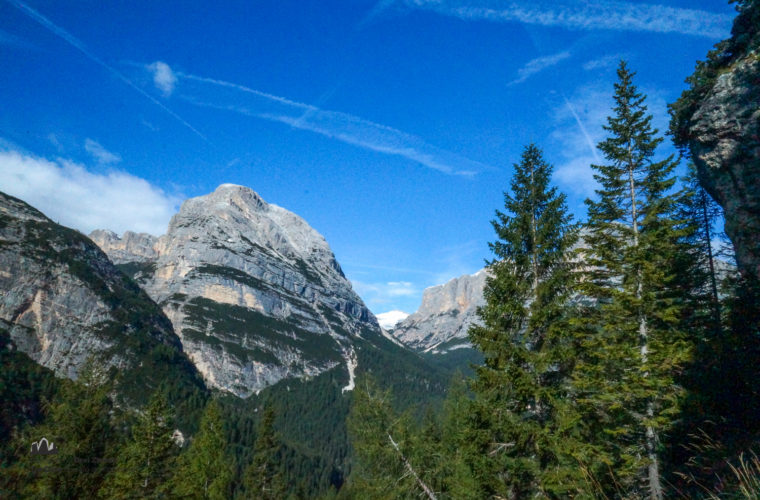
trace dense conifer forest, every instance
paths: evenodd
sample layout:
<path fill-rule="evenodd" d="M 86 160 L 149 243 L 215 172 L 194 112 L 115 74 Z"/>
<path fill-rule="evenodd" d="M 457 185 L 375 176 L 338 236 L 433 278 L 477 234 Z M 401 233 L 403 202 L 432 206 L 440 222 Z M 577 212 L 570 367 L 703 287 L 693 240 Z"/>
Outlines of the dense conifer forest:
<path fill-rule="evenodd" d="M 117 404 L 112 376 L 90 363 L 76 382 L 59 379 L 12 348 L 7 332 L 0 330 L 0 498 L 341 498 L 514 499 L 541 498 L 760 498 L 760 362 L 760 289 L 753 277 L 737 271 L 728 241 L 720 235 L 722 211 L 700 184 L 687 154 L 663 156 L 658 146 L 670 138 L 653 126 L 646 95 L 637 88 L 635 70 L 621 60 L 603 140 L 597 145 L 602 160 L 592 166 L 599 189 L 586 202 L 586 214 L 570 214 L 565 196 L 552 184 L 552 166 L 537 143 L 525 146 L 492 224 L 495 232 L 480 324 L 470 328 L 468 336 L 483 358 L 462 366 L 464 376 L 442 368 L 440 386 L 430 386 L 421 374 L 398 373 L 392 380 L 372 376 L 392 359 L 367 360 L 352 394 L 343 394 L 344 379 L 331 370 L 308 381 L 282 382 L 247 401 L 195 387 L 191 390 L 169 382 L 142 396 L 147 403 L 138 410 Z M 687 99 L 696 99 L 716 73 L 719 56 L 713 53 L 691 80 Z M 45 457 L 29 454 L 29 444 L 44 436 L 53 443 L 70 444 Z M 738 1 L 742 19 L 759 19 L 757 1 Z M 681 100 L 672 110 L 678 118 L 694 103 Z"/>

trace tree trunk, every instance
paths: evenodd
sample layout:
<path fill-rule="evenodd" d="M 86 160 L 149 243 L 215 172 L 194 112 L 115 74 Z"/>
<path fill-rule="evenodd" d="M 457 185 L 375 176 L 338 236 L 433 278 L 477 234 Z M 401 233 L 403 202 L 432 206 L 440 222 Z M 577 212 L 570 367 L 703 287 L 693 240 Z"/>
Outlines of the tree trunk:
<path fill-rule="evenodd" d="M 660 480 L 658 457 L 656 451 L 657 436 L 655 430 L 651 425 L 646 425 L 646 431 L 645 446 L 648 458 L 650 462 L 648 468 L 648 478 L 651 500 L 663 500 L 663 492 Z M 638 305 L 640 309 L 638 315 L 641 364 L 645 369 L 648 362 L 648 329 L 647 320 L 642 305 Z M 635 249 L 639 246 L 638 214 L 637 209 L 633 165 L 629 164 L 628 168 L 633 232 Z M 641 300 L 643 289 L 641 269 L 637 269 L 636 299 Z M 653 418 L 654 414 L 653 402 L 649 399 L 646 412 L 648 418 Z M 648 377 L 648 371 L 644 371 L 644 377 Z"/>
<path fill-rule="evenodd" d="M 438 500 L 433 492 L 421 479 L 411 465 L 407 458 L 403 454 L 397 444 L 389 433 L 388 435 L 389 441 L 400 456 L 404 465 L 405 469 L 414 477 L 416 481 L 419 486 L 430 500 Z"/>

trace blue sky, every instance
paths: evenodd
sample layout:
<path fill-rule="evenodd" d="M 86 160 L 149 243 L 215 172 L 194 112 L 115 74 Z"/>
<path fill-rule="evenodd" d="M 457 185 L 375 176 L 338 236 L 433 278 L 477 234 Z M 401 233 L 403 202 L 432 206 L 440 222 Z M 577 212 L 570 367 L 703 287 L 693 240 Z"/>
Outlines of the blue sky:
<path fill-rule="evenodd" d="M 0 0 L 0 189 L 28 201 L 54 219 L 85 232 L 101 227 L 162 233 L 182 199 L 207 193 L 226 182 L 250 186 L 265 199 L 299 214 L 325 236 L 354 286 L 375 314 L 394 309 L 415 311 L 424 288 L 482 268 L 494 233 L 490 225 L 524 145 L 535 141 L 555 168 L 555 179 L 579 219 L 585 216 L 582 200 L 594 192 L 589 164 L 597 159 L 593 145 L 604 137 L 601 125 L 608 113 L 618 59 L 627 59 L 660 127 L 667 124 L 666 105 L 679 95 L 696 61 L 729 32 L 734 8 L 722 1 L 677 0 L 655 3 L 630 0 L 559 1 L 533 0 L 271 0 L 227 2 Z"/>

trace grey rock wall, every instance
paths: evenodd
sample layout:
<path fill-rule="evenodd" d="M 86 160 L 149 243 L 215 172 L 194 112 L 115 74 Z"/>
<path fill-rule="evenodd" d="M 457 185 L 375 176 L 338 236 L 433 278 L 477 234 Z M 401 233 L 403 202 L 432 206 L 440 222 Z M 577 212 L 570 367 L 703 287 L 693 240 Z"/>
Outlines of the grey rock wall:
<path fill-rule="evenodd" d="M 170 222 L 167 233 L 154 241 L 152 258 L 145 260 L 150 253 L 143 245 L 118 243 L 113 237 L 95 239 L 103 242 L 103 249 L 123 263 L 140 262 L 151 264 L 140 268 L 140 284 L 161 307 L 172 322 L 185 350 L 210 385 L 246 397 L 284 378 L 314 376 L 340 364 L 353 365 L 353 340 L 364 329 L 380 332 L 376 319 L 352 289 L 324 238 L 298 216 L 280 207 L 266 202 L 250 188 L 225 183 L 208 195 L 187 200 Z M 134 250 L 134 259 L 127 255 Z"/>
<path fill-rule="evenodd" d="M 416 312 L 397 324 L 391 333 L 404 344 L 415 350 L 436 353 L 445 353 L 452 349 L 471 347 L 467 338 L 468 327 L 478 320 L 476 312 L 478 307 L 484 305 L 483 292 L 487 275 L 485 269 L 471 275 L 466 275 L 453 279 L 446 283 L 429 288 L 424 291 L 421 306 Z"/>

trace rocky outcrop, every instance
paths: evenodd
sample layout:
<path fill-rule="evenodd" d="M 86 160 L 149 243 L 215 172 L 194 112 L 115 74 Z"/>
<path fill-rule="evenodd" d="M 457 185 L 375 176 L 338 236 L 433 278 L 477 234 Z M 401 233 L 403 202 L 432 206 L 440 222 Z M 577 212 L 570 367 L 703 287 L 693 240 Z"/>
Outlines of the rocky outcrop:
<path fill-rule="evenodd" d="M 153 247 L 155 258 L 144 260 L 148 253 L 140 246 L 132 263 L 126 253 L 127 245 L 115 245 L 112 238 L 103 248 L 109 253 L 115 252 L 125 269 L 132 264 L 142 286 L 155 301 L 160 304 L 182 340 L 183 347 L 210 385 L 243 397 L 285 378 L 314 376 L 343 363 L 351 374 L 355 363 L 354 340 L 366 330 L 381 334 L 376 319 L 351 288 L 325 239 L 298 216 L 278 206 L 267 203 L 251 189 L 226 183 L 208 195 L 187 200 L 171 221 L 167 233 L 156 240 Z"/>
<path fill-rule="evenodd" d="M 671 129 L 678 144 L 689 149 L 697 167 L 700 182 L 724 209 L 726 222 L 725 229 L 735 246 L 737 262 L 743 272 L 760 279 L 760 5 L 756 2 L 741 2 L 740 13 L 735 22 L 731 39 L 722 42 L 708 56 L 707 61 L 699 63 L 696 73 L 687 81 L 692 85 L 671 108 L 673 115 Z"/>
<path fill-rule="evenodd" d="M 483 292 L 488 272 L 484 269 L 472 275 L 466 275 L 453 279 L 446 283 L 426 289 L 423 293 L 422 303 L 418 311 L 396 325 L 391 333 L 404 344 L 416 350 L 439 354 L 462 348 L 470 348 L 467 332 L 471 324 L 477 320 L 477 308 L 484 305 Z"/>
<path fill-rule="evenodd" d="M 78 232 L 56 224 L 23 201 L 0 193 L 0 329 L 8 332 L 15 347 L 39 364 L 51 369 L 59 376 L 76 379 L 84 363 L 90 358 L 105 368 L 116 368 L 122 381 L 139 385 L 143 394 L 147 386 L 155 388 L 166 374 L 166 364 L 176 363 L 180 372 L 171 372 L 174 379 L 193 376 L 194 370 L 187 359 L 182 356 L 180 342 L 167 318 L 142 290 L 117 269 L 94 243 Z M 154 363 L 164 366 L 154 371 Z"/>
<path fill-rule="evenodd" d="M 129 231 L 124 232 L 121 238 L 115 233 L 109 230 L 96 230 L 89 234 L 89 238 L 99 246 L 109 257 L 114 264 L 123 264 L 129 262 L 147 262 L 155 260 L 157 256 L 155 248 L 157 241 L 157 237 L 146 233 L 136 233 Z"/>

